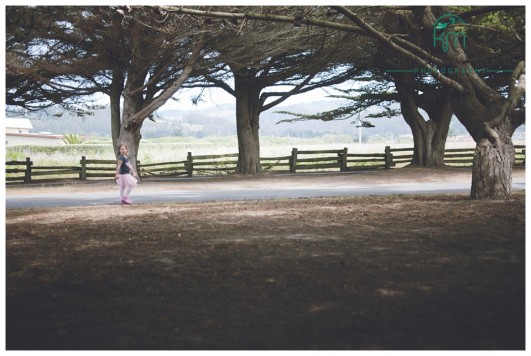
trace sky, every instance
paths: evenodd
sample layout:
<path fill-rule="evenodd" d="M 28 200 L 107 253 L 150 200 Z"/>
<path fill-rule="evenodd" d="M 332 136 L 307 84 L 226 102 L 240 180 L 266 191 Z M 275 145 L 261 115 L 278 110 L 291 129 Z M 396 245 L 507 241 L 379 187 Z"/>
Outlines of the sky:
<path fill-rule="evenodd" d="M 176 97 L 179 97 L 179 102 L 172 100 L 168 100 L 164 106 L 163 109 L 199 110 L 213 107 L 224 104 L 235 104 L 235 98 L 223 90 L 215 88 L 210 88 L 205 90 L 203 97 L 203 101 L 197 105 L 193 105 L 191 98 L 199 92 L 199 90 L 183 89 L 177 92 Z M 333 89 L 327 88 L 329 89 L 317 89 L 303 94 L 293 95 L 277 106 L 280 107 L 296 104 L 327 100 L 338 100 L 333 98 L 328 98 L 328 96 L 334 94 Z M 280 87 L 275 87 L 275 91 L 278 91 Z"/>

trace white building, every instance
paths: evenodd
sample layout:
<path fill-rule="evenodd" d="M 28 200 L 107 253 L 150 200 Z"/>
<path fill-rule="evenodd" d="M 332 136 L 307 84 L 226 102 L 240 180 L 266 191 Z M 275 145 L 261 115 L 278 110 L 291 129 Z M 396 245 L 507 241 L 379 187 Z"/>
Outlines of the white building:
<path fill-rule="evenodd" d="M 26 134 L 33 128 L 31 123 L 29 119 L 21 118 L 7 118 L 6 117 L 5 122 L 6 133 L 17 133 L 22 134 L 22 133 Z"/>
<path fill-rule="evenodd" d="M 5 122 L 6 146 L 27 145 L 44 145 L 48 146 L 61 145 L 65 145 L 64 139 L 63 135 L 56 135 L 49 133 L 30 133 L 30 131 L 33 127 L 29 119 L 23 118 L 5 118 L 4 121 Z"/>

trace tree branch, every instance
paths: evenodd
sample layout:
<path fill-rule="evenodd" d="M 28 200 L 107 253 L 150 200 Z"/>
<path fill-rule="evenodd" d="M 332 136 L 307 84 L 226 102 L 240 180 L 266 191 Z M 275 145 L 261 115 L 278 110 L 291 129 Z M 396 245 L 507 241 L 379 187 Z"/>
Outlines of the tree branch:
<path fill-rule="evenodd" d="M 266 105 L 262 106 L 262 111 L 265 111 L 275 106 L 284 101 L 291 96 L 294 95 L 298 94 L 302 92 L 301 89 L 314 78 L 317 73 L 313 73 L 315 74 L 310 75 L 302 82 L 289 91 L 285 93 L 277 99 Z M 267 96 L 271 96 L 271 93 L 264 93 L 264 101 Z"/>
<path fill-rule="evenodd" d="M 494 143 L 498 143 L 499 137 L 494 128 L 502 124 L 506 119 L 510 120 L 510 124 L 517 125 L 512 127 L 516 128 L 523 123 L 518 123 L 522 120 L 520 116 L 515 113 L 514 118 L 511 114 L 518 102 L 520 98 L 525 92 L 525 62 L 520 61 L 513 71 L 509 85 L 509 93 L 508 98 L 503 105 L 500 114 L 492 120 L 483 123 L 483 127 L 490 141 Z M 523 120 L 525 121 L 525 116 Z"/>
<path fill-rule="evenodd" d="M 513 110 L 511 113 L 511 123 L 513 128 L 515 129 L 524 124 L 525 124 L 526 118 L 525 112 L 525 108 L 524 108 L 520 110 Z"/>
<path fill-rule="evenodd" d="M 509 10 L 514 8 L 515 7 L 507 6 L 482 6 L 484 7 L 479 7 L 475 9 L 463 12 L 458 15 L 462 19 L 468 19 L 474 16 L 476 16 L 502 10 Z"/>
<path fill-rule="evenodd" d="M 263 111 L 267 110 L 285 100 L 290 96 L 296 95 L 314 90 L 320 88 L 325 87 L 344 82 L 346 80 L 351 79 L 354 75 L 363 70 L 364 69 L 358 68 L 353 68 L 336 77 L 330 78 L 317 83 L 311 85 L 307 85 L 316 75 L 317 73 L 312 74 L 312 75 L 305 79 L 305 81 L 299 84 L 293 89 L 285 93 L 276 93 L 272 92 L 264 93 L 265 96 L 281 96 L 284 98 L 282 100 L 278 99 L 264 107 Z"/>
<path fill-rule="evenodd" d="M 442 66 L 444 65 L 444 62 L 440 59 L 432 55 L 421 48 L 410 42 L 399 37 L 395 35 L 388 36 L 391 41 L 395 42 L 400 45 L 423 56 L 427 58 L 436 64 Z"/>
<path fill-rule="evenodd" d="M 148 117 L 152 113 L 162 106 L 180 89 L 182 85 L 187 79 L 191 73 L 196 62 L 197 61 L 206 42 L 206 36 L 204 32 L 202 32 L 198 41 L 193 47 L 191 56 L 184 67 L 181 74 L 172 85 L 162 92 L 158 97 L 154 98 L 151 102 L 136 113 L 134 115 L 131 119 L 133 121 L 141 121 Z"/>
<path fill-rule="evenodd" d="M 212 87 L 215 87 L 223 89 L 224 91 L 233 96 L 237 95 L 236 94 L 235 90 L 229 86 L 226 82 L 217 78 L 207 75 L 205 75 L 205 79 L 209 82 L 213 84 Z M 204 86 L 206 85 L 202 85 L 200 86 Z"/>
<path fill-rule="evenodd" d="M 520 61 L 513 71 L 511 77 L 509 88 L 509 93 L 508 97 L 509 105 L 508 110 L 512 110 L 516 105 L 519 99 L 525 92 L 525 61 Z"/>
<path fill-rule="evenodd" d="M 489 127 L 494 127 L 500 123 L 508 116 L 512 122 L 512 115 L 509 114 L 516 108 L 521 96 L 525 93 L 525 62 L 520 61 L 513 71 L 509 85 L 509 91 L 508 98 L 505 104 L 501 115 L 494 120 L 488 122 Z"/>
<path fill-rule="evenodd" d="M 174 6 L 163 6 L 166 11 L 197 16 L 205 17 L 222 18 L 240 20 L 258 20 L 272 22 L 296 23 L 295 17 L 270 14 L 246 13 L 233 13 L 210 11 L 199 10 Z M 312 26 L 334 29 L 358 34 L 365 35 L 364 31 L 357 27 L 350 25 L 330 22 L 328 21 L 324 21 L 309 17 L 305 17 L 301 19 L 297 19 L 297 23 Z"/>
<path fill-rule="evenodd" d="M 391 36 L 382 33 L 372 27 L 347 8 L 342 6 L 331 6 L 337 11 L 342 14 L 357 25 L 366 32 L 366 34 L 382 43 L 387 47 L 404 55 L 418 63 L 421 66 L 430 69 L 432 75 L 438 80 L 444 84 L 457 91 L 463 93 L 465 90 L 463 86 L 457 82 L 443 75 L 434 67 L 410 51 L 400 46 L 393 41 Z M 411 44 L 407 47 L 416 47 L 415 45 Z M 402 39 L 398 42 L 409 42 Z"/>
<path fill-rule="evenodd" d="M 394 40 L 403 46 L 396 44 L 390 36 L 381 33 L 369 25 L 355 14 L 343 6 L 331 6 L 338 12 L 356 24 L 358 26 L 354 26 L 307 18 L 303 18 L 299 23 L 345 31 L 371 37 L 382 43 L 387 47 L 403 54 L 416 62 L 421 66 L 430 70 L 433 76 L 444 84 L 461 93 L 464 92 L 464 87 L 457 82 L 443 75 L 433 66 L 421 58 L 410 51 L 414 47 L 417 52 L 424 54 L 427 53 L 411 43 L 402 39 Z M 178 13 L 198 16 L 209 17 L 235 19 L 240 19 L 244 20 L 249 19 L 276 22 L 284 22 L 291 23 L 295 22 L 295 17 L 267 14 L 245 13 L 232 13 L 209 11 L 198 10 L 180 7 L 168 6 L 166 10 Z M 427 56 L 432 60 L 437 60 L 432 56 Z M 409 50 L 402 47 L 406 45 L 406 41 Z"/>

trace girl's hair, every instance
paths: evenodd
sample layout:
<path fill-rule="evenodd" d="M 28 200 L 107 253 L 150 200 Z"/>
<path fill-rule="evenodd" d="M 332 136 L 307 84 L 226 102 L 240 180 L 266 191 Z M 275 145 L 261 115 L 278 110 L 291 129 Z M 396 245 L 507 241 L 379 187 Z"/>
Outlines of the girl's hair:
<path fill-rule="evenodd" d="M 119 157 L 120 153 L 120 150 L 122 146 L 126 146 L 125 147 L 128 151 L 128 148 L 126 144 L 124 143 L 123 143 L 119 145 L 117 150 L 117 154 Z"/>

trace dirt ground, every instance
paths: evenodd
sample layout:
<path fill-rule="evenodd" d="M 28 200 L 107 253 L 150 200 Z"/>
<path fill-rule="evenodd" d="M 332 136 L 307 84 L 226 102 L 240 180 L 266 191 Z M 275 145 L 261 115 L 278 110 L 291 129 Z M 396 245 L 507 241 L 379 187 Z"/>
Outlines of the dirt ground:
<path fill-rule="evenodd" d="M 416 168 L 415 167 L 386 170 L 361 171 L 339 174 L 335 173 L 301 174 L 265 174 L 256 176 L 251 179 L 247 177 L 235 175 L 196 177 L 192 178 L 160 179 L 148 177 L 143 178 L 141 183 L 134 190 L 133 195 L 140 190 L 145 191 L 174 190 L 194 190 L 199 188 L 214 190 L 218 188 L 247 188 L 264 187 L 272 185 L 279 185 L 287 187 L 311 187 L 316 184 L 328 186 L 335 186 L 345 183 L 355 183 L 362 186 L 399 183 L 471 181 L 471 168 L 446 167 L 438 169 Z M 28 185 L 22 184 L 10 185 L 5 193 L 9 196 L 32 194 L 59 193 L 88 193 L 112 191 L 117 193 L 117 186 L 112 179 L 84 181 L 74 180 L 61 183 L 49 183 Z M 514 170 L 513 177 L 525 177 L 525 170 L 519 167 Z"/>
<path fill-rule="evenodd" d="M 12 209 L 6 211 L 6 349 L 47 350 L 400 350 L 508 350 L 525 348 L 525 193 L 519 192 L 509 201 L 472 201 L 465 195 L 408 195 L 222 202 L 154 204 L 125 206 L 111 205 L 64 208 Z M 376 174 L 338 175 L 339 179 L 369 179 L 383 182 L 449 180 L 470 171 L 449 169 L 445 170 L 400 169 Z M 24 194 L 71 190 L 86 191 L 116 188 L 108 182 L 36 188 L 7 188 L 7 194 Z M 277 176 L 253 179 L 225 178 L 201 183 L 210 184 L 239 181 L 243 184 L 266 184 Z M 142 187 L 150 190 L 196 183 L 145 182 Z M 308 178 L 300 175 L 289 177 L 291 185 Z"/>

